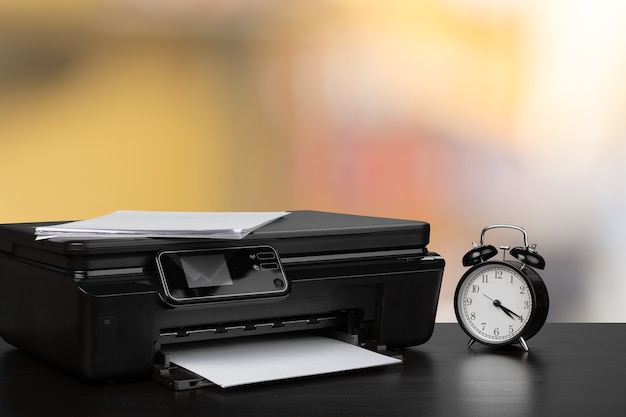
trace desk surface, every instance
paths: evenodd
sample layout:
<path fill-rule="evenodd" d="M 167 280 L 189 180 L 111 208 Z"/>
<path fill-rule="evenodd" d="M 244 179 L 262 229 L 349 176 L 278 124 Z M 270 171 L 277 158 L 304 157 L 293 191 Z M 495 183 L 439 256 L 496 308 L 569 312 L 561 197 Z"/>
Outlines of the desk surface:
<path fill-rule="evenodd" d="M 456 324 L 437 324 L 432 339 L 424 345 L 406 350 L 404 365 L 226 390 L 214 387 L 185 392 L 174 392 L 151 381 L 102 385 L 85 384 L 30 357 L 0 340 L 0 416 L 152 416 L 328 416 L 332 415 L 369 416 L 591 416 L 626 416 L 626 324 L 548 324 L 529 342 L 530 353 L 514 348 L 491 350 L 476 344 L 470 349 L 466 348 L 467 337 Z"/>

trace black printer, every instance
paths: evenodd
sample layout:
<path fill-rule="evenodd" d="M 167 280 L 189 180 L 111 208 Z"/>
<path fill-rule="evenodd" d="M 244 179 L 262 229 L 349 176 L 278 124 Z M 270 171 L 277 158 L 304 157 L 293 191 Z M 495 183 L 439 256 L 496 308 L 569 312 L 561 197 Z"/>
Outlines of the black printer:
<path fill-rule="evenodd" d="M 226 338 L 298 331 L 323 331 L 361 346 L 377 350 L 393 350 L 421 344 L 429 339 L 433 330 L 444 266 L 442 257 L 428 250 L 430 226 L 425 222 L 310 211 L 293 211 L 288 215 L 258 229 L 241 240 L 160 238 L 63 239 L 35 240 L 34 227 L 55 223 L 25 223 L 0 225 L 0 334 L 8 343 L 87 381 L 100 382 L 152 377 L 176 389 L 185 389 L 203 385 L 202 379 L 171 366 L 163 353 L 168 345 Z"/>

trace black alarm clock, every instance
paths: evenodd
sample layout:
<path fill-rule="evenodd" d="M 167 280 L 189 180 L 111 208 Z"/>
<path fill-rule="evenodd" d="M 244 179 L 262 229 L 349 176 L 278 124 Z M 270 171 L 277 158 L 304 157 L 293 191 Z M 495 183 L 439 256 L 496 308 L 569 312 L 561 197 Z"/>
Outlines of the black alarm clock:
<path fill-rule="evenodd" d="M 473 248 L 462 258 L 463 265 L 472 267 L 461 277 L 456 289 L 454 299 L 455 314 L 460 325 L 470 338 L 468 348 L 476 341 L 486 345 L 495 346 L 518 344 L 528 352 L 527 341 L 539 331 L 545 323 L 549 308 L 549 299 L 547 289 L 543 281 L 535 269 L 545 269 L 545 260 L 536 251 L 536 244 L 529 246 L 526 231 L 521 227 L 503 224 L 487 226 L 482 231 L 479 244 L 473 242 Z M 500 261 L 490 260 L 499 252 L 495 247 L 484 243 L 484 236 L 487 231 L 496 228 L 505 228 L 518 230 L 523 234 L 524 246 L 513 247 L 501 246 L 503 257 Z M 507 251 L 515 260 L 506 260 Z"/>

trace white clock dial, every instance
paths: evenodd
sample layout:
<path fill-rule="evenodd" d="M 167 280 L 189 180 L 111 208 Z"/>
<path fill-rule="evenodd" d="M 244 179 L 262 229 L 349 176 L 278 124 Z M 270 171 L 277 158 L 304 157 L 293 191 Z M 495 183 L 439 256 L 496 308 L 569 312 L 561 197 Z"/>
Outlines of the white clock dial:
<path fill-rule="evenodd" d="M 505 344 L 519 338 L 529 321 L 533 307 L 533 295 L 528 282 L 519 272 L 505 264 L 493 263 L 487 263 L 469 271 L 458 289 L 456 301 L 459 319 L 464 323 L 466 329 L 474 339 L 490 344 Z"/>

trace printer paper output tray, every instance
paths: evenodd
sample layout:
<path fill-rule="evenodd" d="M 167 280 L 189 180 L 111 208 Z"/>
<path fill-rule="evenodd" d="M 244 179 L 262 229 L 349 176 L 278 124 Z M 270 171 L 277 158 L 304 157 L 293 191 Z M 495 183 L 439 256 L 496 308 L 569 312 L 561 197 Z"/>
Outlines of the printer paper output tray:
<path fill-rule="evenodd" d="M 173 362 L 170 353 L 163 352 L 158 355 L 157 359 L 153 365 L 152 379 L 165 386 L 178 391 L 218 385 L 216 383 L 187 369 Z M 359 345 L 357 337 L 349 335 L 330 329 L 312 333 L 315 335 L 325 338 L 335 339 L 351 345 Z M 386 350 L 376 349 L 376 352 L 393 358 L 400 363 L 402 363 L 403 357 L 402 352 L 397 350 Z M 209 348 L 213 345 L 209 342 L 201 345 Z M 240 369 L 242 368 L 236 362 L 234 365 Z M 312 374 L 301 374 L 298 376 L 309 376 Z M 310 355 L 312 351 L 310 350 L 304 353 Z M 274 381 L 277 379 L 273 378 L 265 381 Z M 328 373 L 325 371 L 319 371 L 320 374 Z M 240 339 L 236 339 L 237 343 L 242 343 Z M 246 372 L 246 379 L 248 379 L 248 370 Z M 243 341 L 245 344 L 250 338 Z M 341 370 L 337 370 L 334 372 L 341 372 Z M 250 349 L 247 350 L 254 352 Z"/>
<path fill-rule="evenodd" d="M 155 369 L 164 369 L 164 348 L 172 344 L 202 342 L 217 339 L 299 331 L 328 331 L 346 338 L 358 345 L 374 349 L 399 349 L 424 343 L 432 334 L 445 260 L 427 249 L 430 227 L 425 222 L 308 211 L 294 211 L 287 216 L 261 228 L 241 240 L 178 239 L 34 240 L 33 229 L 43 223 L 0 224 L 0 334 L 6 341 L 55 366 L 88 381 L 114 381 L 149 377 Z M 180 389 L 203 386 L 203 382 L 180 383 Z"/>

